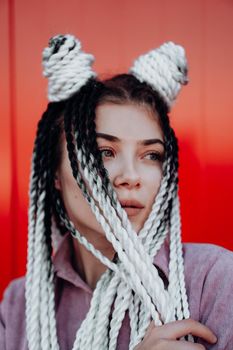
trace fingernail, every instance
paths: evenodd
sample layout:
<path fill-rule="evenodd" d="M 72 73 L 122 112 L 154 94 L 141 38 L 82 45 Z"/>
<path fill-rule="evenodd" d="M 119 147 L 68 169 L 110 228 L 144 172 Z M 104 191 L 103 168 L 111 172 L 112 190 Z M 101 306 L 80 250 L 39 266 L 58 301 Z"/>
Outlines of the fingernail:
<path fill-rule="evenodd" d="M 213 339 L 213 343 L 216 343 L 218 339 L 214 334 L 212 338 Z"/>

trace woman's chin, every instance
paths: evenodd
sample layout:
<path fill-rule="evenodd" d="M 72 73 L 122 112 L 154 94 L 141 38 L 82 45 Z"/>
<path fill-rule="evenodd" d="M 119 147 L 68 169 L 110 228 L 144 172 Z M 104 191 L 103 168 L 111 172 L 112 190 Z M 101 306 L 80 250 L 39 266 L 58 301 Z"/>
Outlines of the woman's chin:
<path fill-rule="evenodd" d="M 133 220 L 133 222 L 130 220 L 133 230 L 138 234 L 142 228 L 143 226 L 143 225 L 137 222 L 134 222 Z"/>

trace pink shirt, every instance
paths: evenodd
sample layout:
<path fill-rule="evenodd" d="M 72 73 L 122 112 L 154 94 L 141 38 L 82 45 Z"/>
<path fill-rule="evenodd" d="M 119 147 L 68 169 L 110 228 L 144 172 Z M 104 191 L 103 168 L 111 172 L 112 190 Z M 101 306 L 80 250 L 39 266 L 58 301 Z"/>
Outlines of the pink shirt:
<path fill-rule="evenodd" d="M 185 277 L 190 308 L 191 318 L 197 320 L 211 328 L 218 338 L 218 343 L 214 345 L 203 343 L 207 349 L 216 350 L 233 350 L 233 253 L 223 248 L 206 244 L 184 244 Z M 69 234 L 63 241 L 55 256 L 54 261 L 56 276 L 56 311 L 58 338 L 61 350 L 68 350 L 72 349 L 76 333 L 89 308 L 93 290 L 84 282 L 73 268 L 70 262 L 70 255 L 71 243 Z M 3 300 L 0 306 L 0 350 L 27 350 L 25 331 L 25 306 L 24 287 L 25 279 L 21 278 L 12 282 L 5 292 Z M 169 250 L 166 242 L 156 257 L 154 262 L 166 279 L 168 275 L 168 262 Z M 125 317 L 118 339 L 118 350 L 128 350 L 129 338 L 129 319 Z"/>

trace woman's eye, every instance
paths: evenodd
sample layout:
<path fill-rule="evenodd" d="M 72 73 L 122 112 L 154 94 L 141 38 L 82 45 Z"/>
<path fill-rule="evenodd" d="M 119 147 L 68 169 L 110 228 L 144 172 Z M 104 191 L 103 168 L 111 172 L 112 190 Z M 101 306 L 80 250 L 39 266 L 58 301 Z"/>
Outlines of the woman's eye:
<path fill-rule="evenodd" d="M 114 154 L 112 150 L 108 149 L 100 149 L 100 150 L 102 157 L 109 158 L 114 156 Z"/>
<path fill-rule="evenodd" d="M 156 161 L 158 161 L 162 162 L 164 157 L 163 156 L 163 155 L 157 152 L 151 152 L 147 154 L 143 157 L 149 160 Z"/>

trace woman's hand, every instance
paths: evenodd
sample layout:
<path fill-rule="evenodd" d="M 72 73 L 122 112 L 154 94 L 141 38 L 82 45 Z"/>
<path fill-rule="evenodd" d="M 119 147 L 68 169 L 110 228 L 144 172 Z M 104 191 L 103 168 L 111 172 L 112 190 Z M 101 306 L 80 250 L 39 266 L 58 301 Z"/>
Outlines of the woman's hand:
<path fill-rule="evenodd" d="M 198 322 L 191 319 L 186 320 L 176 321 L 160 326 L 155 326 L 153 321 L 149 326 L 144 338 L 142 342 L 135 347 L 135 350 L 199 350 L 204 350 L 205 348 L 203 345 L 191 343 L 191 342 L 176 340 L 182 337 L 186 336 L 189 334 L 199 337 L 212 344 L 216 343 L 217 339 L 211 330 L 207 327 Z"/>

